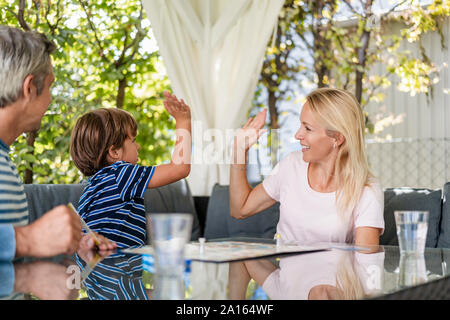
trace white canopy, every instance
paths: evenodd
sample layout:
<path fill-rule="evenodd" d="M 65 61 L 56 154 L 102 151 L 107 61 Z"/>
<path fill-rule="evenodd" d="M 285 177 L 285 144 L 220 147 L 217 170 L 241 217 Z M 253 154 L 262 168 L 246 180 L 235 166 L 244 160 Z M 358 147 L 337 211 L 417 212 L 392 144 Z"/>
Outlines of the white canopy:
<path fill-rule="evenodd" d="M 193 154 L 191 172 L 188 181 L 193 195 L 209 195 L 215 183 L 229 184 L 229 164 L 230 152 L 229 148 L 233 135 L 232 130 L 242 125 L 248 112 L 261 69 L 266 48 L 284 0 L 143 0 L 144 7 L 149 18 L 175 94 L 186 101 L 191 108 L 193 119 Z"/>

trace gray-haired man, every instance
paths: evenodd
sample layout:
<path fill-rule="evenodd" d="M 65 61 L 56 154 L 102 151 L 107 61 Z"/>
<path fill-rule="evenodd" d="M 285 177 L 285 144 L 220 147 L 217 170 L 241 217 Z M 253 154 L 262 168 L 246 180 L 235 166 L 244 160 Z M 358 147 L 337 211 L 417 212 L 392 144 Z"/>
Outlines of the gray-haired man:
<path fill-rule="evenodd" d="M 14 165 L 9 157 L 9 147 L 22 133 L 40 129 L 41 121 L 51 101 L 50 89 L 54 79 L 50 54 L 55 50 L 55 45 L 43 35 L 35 32 L 25 32 L 15 28 L 0 25 L 0 204 L 0 260 L 11 260 L 15 257 L 24 256 L 46 257 L 63 253 L 73 253 L 78 249 L 82 238 L 80 219 L 75 213 L 66 206 L 59 206 L 50 211 L 28 226 L 28 208 L 24 190 Z M 105 240 L 100 249 L 112 249 L 114 245 Z M 82 240 L 88 246 L 93 246 L 93 242 L 88 240 Z"/>

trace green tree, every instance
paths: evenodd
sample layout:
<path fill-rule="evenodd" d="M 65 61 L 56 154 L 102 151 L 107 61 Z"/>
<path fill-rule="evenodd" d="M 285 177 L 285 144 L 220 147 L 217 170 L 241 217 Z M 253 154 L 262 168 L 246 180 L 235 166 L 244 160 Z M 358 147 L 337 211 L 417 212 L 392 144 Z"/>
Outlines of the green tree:
<path fill-rule="evenodd" d="M 3 24 L 36 30 L 44 33 L 59 46 L 53 57 L 53 63 L 56 80 L 52 89 L 53 101 L 32 144 L 25 136 L 19 138 L 12 148 L 13 158 L 26 182 L 49 183 L 70 183 L 79 182 L 83 177 L 70 160 L 69 151 L 70 134 L 76 119 L 82 114 L 90 110 L 101 107 L 119 107 L 131 112 L 138 122 L 139 128 L 137 140 L 141 144 L 140 163 L 145 165 L 156 164 L 169 160 L 173 143 L 175 125 L 162 105 L 163 91 L 170 90 L 170 85 L 158 52 L 150 49 L 150 23 L 146 18 L 140 0 L 122 1 L 101 0 L 94 3 L 83 0 L 57 0 L 15 1 L 11 3 L 4 0 L 0 0 L 0 18 Z"/>
<path fill-rule="evenodd" d="M 286 99 L 288 93 L 293 90 L 292 83 L 299 83 L 303 78 L 315 83 L 317 87 L 330 86 L 346 89 L 354 93 L 363 108 L 371 101 L 380 102 L 385 98 L 382 90 L 392 85 L 388 77 L 395 76 L 399 78 L 400 85 L 398 89 L 412 94 L 423 93 L 431 96 L 433 86 L 438 80 L 439 69 L 429 58 L 421 40 L 426 32 L 437 32 L 441 37 L 441 44 L 444 48 L 443 22 L 450 14 L 450 0 L 436 0 L 430 5 L 422 6 L 418 0 L 408 0 L 398 1 L 378 15 L 374 13 L 374 2 L 370 0 L 324 0 L 314 1 L 286 0 L 279 17 L 276 41 L 272 41 L 268 46 L 263 67 L 254 101 L 256 107 L 268 106 L 270 114 L 270 128 L 279 129 L 280 102 Z M 400 44 L 405 39 L 420 47 L 420 56 L 413 56 L 410 51 L 400 49 Z M 374 74 L 374 66 L 378 64 L 387 65 L 382 74 Z M 401 24 L 400 34 L 393 34 L 390 29 L 393 23 Z M 373 132 L 374 126 L 366 113 L 366 127 L 369 132 Z M 299 49 L 303 54 L 298 54 Z"/>
<path fill-rule="evenodd" d="M 346 0 L 342 2 L 349 11 L 349 18 L 346 23 L 338 22 L 335 15 L 327 15 L 328 20 L 332 27 L 327 36 L 330 40 L 329 50 L 333 50 L 334 58 L 332 73 L 329 83 L 334 86 L 340 87 L 353 91 L 357 99 L 363 108 L 371 101 L 380 102 L 385 98 L 382 90 L 392 85 L 388 77 L 398 77 L 401 85 L 398 89 L 412 94 L 424 93 L 428 96 L 432 94 L 432 89 L 438 75 L 438 68 L 430 59 L 421 41 L 425 33 L 432 31 L 441 34 L 441 45 L 445 46 L 441 26 L 444 19 L 449 16 L 450 1 L 435 0 L 431 5 L 423 6 L 416 0 L 410 0 L 398 1 L 381 13 L 374 14 L 374 1 L 354 1 Z M 401 49 L 401 43 L 405 39 L 414 44 L 420 48 L 420 56 L 414 56 L 408 49 Z M 386 66 L 381 74 L 373 73 L 376 64 L 382 64 Z M 366 125 L 369 132 L 373 132 L 373 123 L 366 116 Z M 400 25 L 400 34 L 392 33 L 395 24 Z"/>

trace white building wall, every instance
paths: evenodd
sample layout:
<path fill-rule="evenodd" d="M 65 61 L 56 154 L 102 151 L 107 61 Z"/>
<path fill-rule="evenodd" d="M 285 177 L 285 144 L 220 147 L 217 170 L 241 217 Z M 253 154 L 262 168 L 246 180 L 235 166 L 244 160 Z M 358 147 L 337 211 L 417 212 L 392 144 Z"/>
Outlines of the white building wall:
<path fill-rule="evenodd" d="M 369 159 L 373 173 L 377 176 L 384 187 L 396 187 L 403 186 L 418 187 L 441 188 L 445 182 L 450 181 L 450 94 L 450 74 L 448 66 L 450 59 L 449 49 L 450 45 L 450 19 L 447 19 L 443 27 L 446 48 L 442 49 L 440 36 L 436 33 L 430 33 L 424 36 L 422 42 L 430 59 L 441 69 L 439 82 L 433 86 L 433 95 L 428 100 L 425 94 L 420 94 L 413 96 L 397 89 L 398 81 L 395 76 L 390 78 L 392 85 L 385 91 L 386 99 L 380 104 L 371 103 L 366 108 L 373 121 L 381 109 L 384 109 L 384 116 L 403 117 L 403 121 L 399 123 L 386 128 L 382 132 L 368 136 L 367 145 Z M 420 52 L 417 45 L 410 44 L 405 40 L 399 50 L 410 49 L 414 56 L 419 56 Z M 400 28 L 400 24 L 393 24 L 391 30 L 398 32 Z M 376 66 L 375 73 L 382 74 L 383 66 Z"/>

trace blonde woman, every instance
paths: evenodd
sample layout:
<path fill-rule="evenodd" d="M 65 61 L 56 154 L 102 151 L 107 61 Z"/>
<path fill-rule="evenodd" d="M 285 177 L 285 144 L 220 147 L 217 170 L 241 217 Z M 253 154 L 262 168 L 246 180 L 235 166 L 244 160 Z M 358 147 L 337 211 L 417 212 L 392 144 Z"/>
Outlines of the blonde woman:
<path fill-rule="evenodd" d="M 378 245 L 380 236 L 384 230 L 383 207 L 383 193 L 380 185 L 375 181 L 369 170 L 365 152 L 364 131 L 364 117 L 358 102 L 352 94 L 343 90 L 328 88 L 314 90 L 307 98 L 300 115 L 300 127 L 295 136 L 303 150 L 294 152 L 278 163 L 271 174 L 260 184 L 252 189 L 248 183 L 246 175 L 246 153 L 262 134 L 266 116 L 266 110 L 262 111 L 254 118 L 250 118 L 242 129 L 238 130 L 235 139 L 233 152 L 234 162 L 231 166 L 230 179 L 230 203 L 231 215 L 235 218 L 242 219 L 253 215 L 271 206 L 276 202 L 280 201 L 280 218 L 276 229 L 283 241 L 297 241 L 302 243 L 327 242 L 353 243 L 359 245 Z"/>

